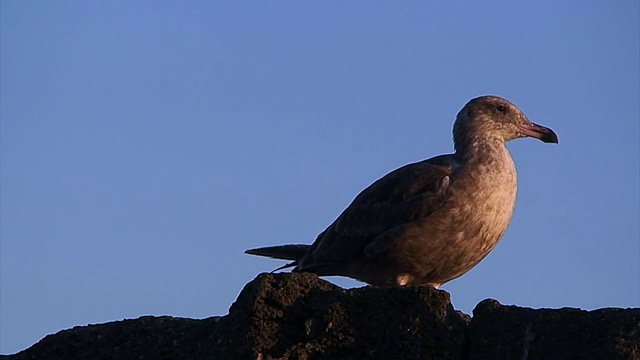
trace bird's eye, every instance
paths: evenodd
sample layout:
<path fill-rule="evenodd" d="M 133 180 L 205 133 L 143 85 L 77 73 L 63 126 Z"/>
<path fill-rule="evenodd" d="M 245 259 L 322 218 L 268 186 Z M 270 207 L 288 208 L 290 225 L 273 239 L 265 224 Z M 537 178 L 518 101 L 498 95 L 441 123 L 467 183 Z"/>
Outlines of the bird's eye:
<path fill-rule="evenodd" d="M 499 112 L 504 113 L 506 112 L 506 107 L 503 105 L 498 105 L 496 108 Z"/>

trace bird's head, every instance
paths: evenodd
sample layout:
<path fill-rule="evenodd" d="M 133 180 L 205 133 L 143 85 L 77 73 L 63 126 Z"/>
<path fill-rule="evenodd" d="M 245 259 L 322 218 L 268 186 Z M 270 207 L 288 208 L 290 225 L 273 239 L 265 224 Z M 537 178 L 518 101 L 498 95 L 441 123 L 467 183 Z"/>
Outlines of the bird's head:
<path fill-rule="evenodd" d="M 554 131 L 546 127 L 531 122 L 524 113 L 508 100 L 497 96 L 482 96 L 469 101 L 458 114 L 454 126 L 453 134 L 455 147 L 459 149 L 463 144 L 487 140 L 509 141 L 517 138 L 530 137 L 536 138 L 546 143 L 558 143 L 558 138 Z"/>

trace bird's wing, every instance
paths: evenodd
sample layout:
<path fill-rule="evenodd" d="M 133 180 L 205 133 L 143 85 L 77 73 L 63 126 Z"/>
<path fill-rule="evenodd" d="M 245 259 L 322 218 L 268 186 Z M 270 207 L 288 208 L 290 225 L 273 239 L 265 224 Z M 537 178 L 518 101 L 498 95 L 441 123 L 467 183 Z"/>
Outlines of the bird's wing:
<path fill-rule="evenodd" d="M 305 256 L 298 264 L 298 270 L 309 270 L 345 260 L 363 256 L 363 249 L 379 235 L 398 226 L 408 223 L 414 220 L 428 216 L 443 205 L 446 200 L 449 182 L 455 163 L 452 155 L 443 155 L 408 165 L 395 170 L 378 180 L 361 192 L 334 222 L 318 236 Z"/>

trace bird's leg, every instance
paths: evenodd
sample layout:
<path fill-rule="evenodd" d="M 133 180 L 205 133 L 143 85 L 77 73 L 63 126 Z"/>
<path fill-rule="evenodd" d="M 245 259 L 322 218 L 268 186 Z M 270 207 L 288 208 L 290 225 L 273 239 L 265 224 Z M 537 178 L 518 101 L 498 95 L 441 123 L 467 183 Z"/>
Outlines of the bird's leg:
<path fill-rule="evenodd" d="M 399 286 L 405 286 L 410 284 L 414 277 L 413 276 L 413 275 L 406 273 L 402 273 L 396 276 L 396 284 Z"/>

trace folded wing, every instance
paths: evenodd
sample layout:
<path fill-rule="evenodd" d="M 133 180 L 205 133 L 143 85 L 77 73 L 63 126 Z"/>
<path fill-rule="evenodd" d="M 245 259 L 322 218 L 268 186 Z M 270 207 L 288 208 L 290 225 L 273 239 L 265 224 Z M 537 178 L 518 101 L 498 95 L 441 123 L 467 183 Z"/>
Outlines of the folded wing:
<path fill-rule="evenodd" d="M 449 182 L 455 163 L 451 155 L 442 155 L 434 158 L 407 165 L 393 171 L 363 190 L 332 224 L 318 236 L 303 258 L 291 264 L 296 266 L 295 271 L 308 271 L 324 275 L 338 275 L 341 263 L 347 263 L 354 259 L 364 256 L 364 248 L 381 234 L 417 219 L 426 217 L 439 209 L 446 201 Z"/>

